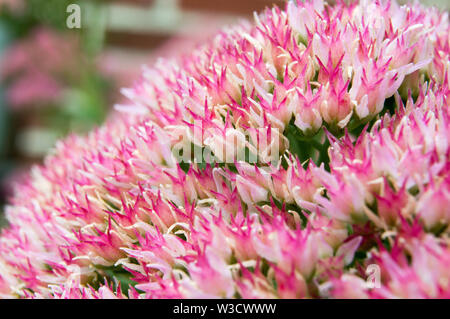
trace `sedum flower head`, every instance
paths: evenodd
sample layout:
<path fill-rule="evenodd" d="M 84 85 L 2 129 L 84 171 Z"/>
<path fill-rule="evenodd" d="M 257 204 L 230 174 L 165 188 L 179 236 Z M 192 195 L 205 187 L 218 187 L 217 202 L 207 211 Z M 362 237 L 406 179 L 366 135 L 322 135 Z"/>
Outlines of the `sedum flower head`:
<path fill-rule="evenodd" d="M 108 122 L 85 137 L 71 136 L 60 142 L 42 166 L 35 167 L 26 180 L 17 186 L 6 212 L 10 224 L 0 237 L 0 297 L 67 298 L 319 298 L 323 297 L 394 298 L 448 297 L 450 292 L 449 263 L 450 204 L 449 37 L 449 15 L 417 5 L 400 6 L 394 1 L 361 2 L 349 5 L 339 2 L 333 6 L 317 1 L 289 1 L 285 11 L 275 8 L 255 16 L 255 21 L 223 30 L 211 41 L 178 61 L 162 61 L 146 70 L 133 88 L 123 90 L 130 103 L 118 106 Z"/>

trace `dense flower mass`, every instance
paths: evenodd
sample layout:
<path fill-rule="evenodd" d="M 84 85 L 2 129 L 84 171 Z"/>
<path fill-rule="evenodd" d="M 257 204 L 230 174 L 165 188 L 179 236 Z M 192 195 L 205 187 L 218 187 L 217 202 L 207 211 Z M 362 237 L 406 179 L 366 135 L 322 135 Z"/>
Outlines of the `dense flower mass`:
<path fill-rule="evenodd" d="M 154 68 L 146 69 L 135 87 L 123 91 L 131 103 L 119 106 L 106 124 L 85 137 L 72 136 L 59 144 L 43 166 L 33 168 L 28 179 L 18 186 L 6 212 L 10 224 L 0 238 L 0 297 L 69 298 L 420 298 L 450 297 L 450 141 L 449 83 L 450 28 L 448 14 L 416 4 L 401 6 L 394 2 L 382 0 L 329 6 L 321 1 L 289 1 L 285 11 L 274 8 L 254 17 L 256 21 L 227 29 L 180 61 L 160 61 Z M 216 154 L 229 143 L 256 155 L 256 162 L 225 160 Z M 200 149 L 201 159 L 179 162 L 173 148 L 181 143 Z M 269 130 L 267 147 L 253 147 L 260 142 L 256 130 Z M 276 153 L 268 147 L 275 139 L 279 147 Z"/>
<path fill-rule="evenodd" d="M 61 103 L 60 102 L 65 83 L 70 78 L 79 78 L 79 64 L 81 60 L 78 40 L 76 36 L 63 36 L 47 28 L 42 27 L 35 30 L 29 37 L 16 43 L 7 49 L 0 62 L 0 76 L 2 81 L 8 85 L 7 95 L 7 99 L 10 105 L 14 109 L 24 109 L 32 106 L 49 105 Z"/>

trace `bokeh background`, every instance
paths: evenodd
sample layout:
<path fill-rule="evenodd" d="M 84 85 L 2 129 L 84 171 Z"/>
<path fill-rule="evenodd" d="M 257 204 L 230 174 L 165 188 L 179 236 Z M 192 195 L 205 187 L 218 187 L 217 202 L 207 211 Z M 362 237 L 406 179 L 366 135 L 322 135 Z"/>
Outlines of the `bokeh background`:
<path fill-rule="evenodd" d="M 57 140 L 71 133 L 82 134 L 102 123 L 114 104 L 120 102 L 119 88 L 131 86 L 139 74 L 142 65 L 150 65 L 159 57 L 175 57 L 189 52 L 199 43 L 211 36 L 221 27 L 252 16 L 254 11 L 260 11 L 275 4 L 282 5 L 287 0 L 83 0 L 0 0 L 0 228 L 6 224 L 1 211 L 11 193 L 13 182 L 19 182 L 23 175 L 33 164 L 41 162 L 43 157 L 54 145 Z M 81 9 L 81 29 L 69 29 L 65 23 L 69 14 L 66 10 L 69 4 L 78 4 Z M 447 11 L 450 7 L 450 0 L 423 0 L 428 5 L 437 5 Z"/>

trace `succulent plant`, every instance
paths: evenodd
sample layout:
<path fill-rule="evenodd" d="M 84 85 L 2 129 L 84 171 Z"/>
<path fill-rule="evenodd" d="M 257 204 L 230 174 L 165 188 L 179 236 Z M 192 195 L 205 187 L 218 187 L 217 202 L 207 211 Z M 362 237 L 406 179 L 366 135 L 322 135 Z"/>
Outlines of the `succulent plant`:
<path fill-rule="evenodd" d="M 393 1 L 327 4 L 320 1 L 289 1 L 285 10 L 270 8 L 250 21 L 228 28 L 187 56 L 175 61 L 162 60 L 145 71 L 133 88 L 123 90 L 130 103 L 118 106 L 105 124 L 85 137 L 71 136 L 60 142 L 42 166 L 36 166 L 17 187 L 6 212 L 10 224 L 0 237 L 0 297 L 69 298 L 394 298 L 450 297 L 450 171 L 449 70 L 450 38 L 448 14 L 418 4 L 401 6 Z"/>

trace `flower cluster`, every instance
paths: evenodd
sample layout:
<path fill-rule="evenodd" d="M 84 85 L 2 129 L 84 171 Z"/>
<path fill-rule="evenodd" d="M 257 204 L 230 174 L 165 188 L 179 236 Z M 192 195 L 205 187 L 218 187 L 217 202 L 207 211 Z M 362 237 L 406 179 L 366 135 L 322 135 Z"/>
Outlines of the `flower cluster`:
<path fill-rule="evenodd" d="M 33 168 L 27 180 L 16 186 L 15 194 L 6 210 L 10 224 L 0 237 L 0 297 L 65 298 L 336 298 L 448 297 L 450 292 L 450 209 L 450 163 L 449 63 L 450 27 L 447 15 L 418 5 L 401 6 L 391 1 L 327 4 L 319 1 L 289 1 L 285 11 L 275 8 L 255 17 L 255 21 L 224 30 L 208 43 L 179 61 L 160 61 L 153 69 L 146 69 L 134 88 L 122 90 L 131 103 L 120 105 L 105 125 L 85 137 L 72 136 L 60 142 L 42 166 Z M 257 147 L 257 162 L 218 162 L 204 159 L 179 163 L 172 149 L 182 140 L 213 155 L 232 136 L 248 133 L 236 145 L 249 151 L 258 141 L 257 129 L 275 130 L 281 155 Z M 380 270 L 372 285 L 368 284 L 367 269 Z M 203 134 L 194 134 L 199 125 Z"/>

